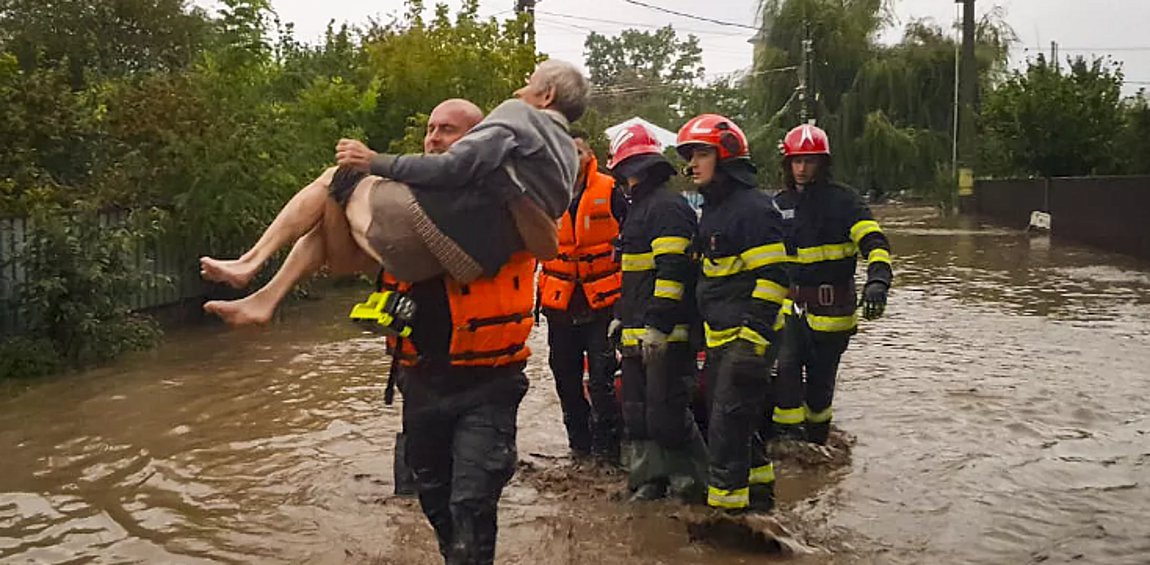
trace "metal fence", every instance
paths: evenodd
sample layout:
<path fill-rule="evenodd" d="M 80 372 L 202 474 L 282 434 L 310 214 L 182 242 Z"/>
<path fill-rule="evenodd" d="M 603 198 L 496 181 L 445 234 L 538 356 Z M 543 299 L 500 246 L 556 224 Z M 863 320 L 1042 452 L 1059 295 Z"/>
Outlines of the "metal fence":
<path fill-rule="evenodd" d="M 169 237 L 147 242 L 138 248 L 134 260 L 135 264 L 161 281 L 167 279 L 170 283 L 156 283 L 134 297 L 131 306 L 137 310 L 169 305 L 203 295 L 203 285 L 199 280 L 195 258 Z M 27 271 L 17 258 L 29 234 L 31 221 L 26 218 L 0 218 L 0 335 L 19 334 L 26 330 L 28 322 L 19 305 L 19 292 L 21 285 L 27 282 Z M 127 221 L 127 211 L 111 211 L 99 214 L 99 223 L 105 226 L 114 226 Z"/>

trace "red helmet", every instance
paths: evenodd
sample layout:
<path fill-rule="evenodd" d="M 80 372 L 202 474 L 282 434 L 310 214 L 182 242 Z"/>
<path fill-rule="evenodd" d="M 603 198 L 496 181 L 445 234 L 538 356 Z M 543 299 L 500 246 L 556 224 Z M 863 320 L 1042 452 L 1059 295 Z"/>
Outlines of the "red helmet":
<path fill-rule="evenodd" d="M 789 157 L 803 155 L 831 155 L 829 139 L 825 131 L 815 125 L 804 124 L 794 128 L 785 136 L 782 147 L 784 157 Z"/>
<path fill-rule="evenodd" d="M 745 158 L 749 156 L 749 147 L 746 135 L 734 122 L 723 116 L 715 114 L 704 114 L 691 119 L 679 130 L 676 145 L 678 151 L 684 159 L 688 159 L 693 146 L 704 145 L 716 148 L 720 161 L 737 158 Z"/>
<path fill-rule="evenodd" d="M 610 144 L 610 157 L 607 167 L 611 171 L 620 163 L 628 158 L 640 155 L 661 155 L 661 145 L 650 132 L 647 128 L 637 123 L 618 131 L 612 138 Z"/>

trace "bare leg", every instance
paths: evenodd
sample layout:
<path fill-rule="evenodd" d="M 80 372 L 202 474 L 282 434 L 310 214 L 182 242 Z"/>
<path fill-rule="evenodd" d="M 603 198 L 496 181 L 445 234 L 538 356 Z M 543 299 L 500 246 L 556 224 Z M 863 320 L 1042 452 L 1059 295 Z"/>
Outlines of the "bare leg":
<path fill-rule="evenodd" d="M 329 199 L 322 224 L 317 225 L 303 237 L 297 241 L 282 267 L 268 284 L 248 297 L 232 301 L 211 301 L 204 305 L 205 311 L 219 316 L 230 325 L 237 326 L 268 323 L 276 308 L 296 283 L 326 265 L 333 274 L 340 275 L 364 272 L 378 268 L 380 262 L 360 249 L 349 230 L 348 222 L 341 208 Z M 368 193 L 374 182 L 369 178 L 357 185 L 353 194 Z"/>
<path fill-rule="evenodd" d="M 322 220 L 328 208 L 330 183 L 335 170 L 331 168 L 310 184 L 299 191 L 284 207 L 254 246 L 237 260 L 222 260 L 206 257 L 200 259 L 202 277 L 206 280 L 225 283 L 235 288 L 245 288 L 274 252 L 307 233 Z"/>

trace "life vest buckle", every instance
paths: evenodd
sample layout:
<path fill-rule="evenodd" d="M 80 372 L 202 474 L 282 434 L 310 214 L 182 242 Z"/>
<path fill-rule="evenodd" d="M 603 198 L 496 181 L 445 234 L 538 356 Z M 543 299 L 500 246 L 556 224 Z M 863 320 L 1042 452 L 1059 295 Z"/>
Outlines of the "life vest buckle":
<path fill-rule="evenodd" d="M 827 307 L 835 305 L 835 289 L 833 285 L 827 284 L 823 284 L 818 287 L 818 292 L 817 297 L 819 306 Z"/>

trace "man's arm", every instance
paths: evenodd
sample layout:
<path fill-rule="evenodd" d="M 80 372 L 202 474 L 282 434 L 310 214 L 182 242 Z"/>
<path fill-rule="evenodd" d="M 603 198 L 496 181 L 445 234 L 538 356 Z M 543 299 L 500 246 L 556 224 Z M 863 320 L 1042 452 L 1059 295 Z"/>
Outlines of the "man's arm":
<path fill-rule="evenodd" d="M 473 131 L 458 141 L 445 153 L 437 155 L 410 155 L 377 154 L 366 147 L 362 142 L 351 140 L 342 140 L 337 147 L 337 162 L 343 166 L 424 188 L 451 189 L 460 187 L 501 167 L 510 153 L 517 147 L 514 134 L 508 129 L 497 126 L 489 126 Z"/>
<path fill-rule="evenodd" d="M 889 288 L 893 279 L 889 241 L 867 206 L 858 195 L 851 194 L 851 209 L 848 215 L 850 226 L 850 237 L 868 263 L 868 275 L 867 282 L 884 282 Z"/>
<path fill-rule="evenodd" d="M 757 221 L 745 222 L 745 238 L 740 255 L 746 270 L 754 273 L 756 281 L 751 297 L 750 306 L 744 321 L 744 331 L 741 337 L 764 349 L 775 341 L 779 311 L 788 295 L 787 254 L 783 240 L 781 216 L 772 208 L 767 216 Z"/>
<path fill-rule="evenodd" d="M 668 335 L 673 331 L 676 320 L 674 314 L 683 300 L 692 279 L 696 276 L 695 269 L 687 252 L 697 229 L 695 217 L 689 206 L 684 201 L 682 206 L 669 206 L 659 212 L 656 233 L 652 234 L 651 247 L 656 269 L 656 278 L 654 288 L 654 298 L 647 309 L 644 324 Z"/>

